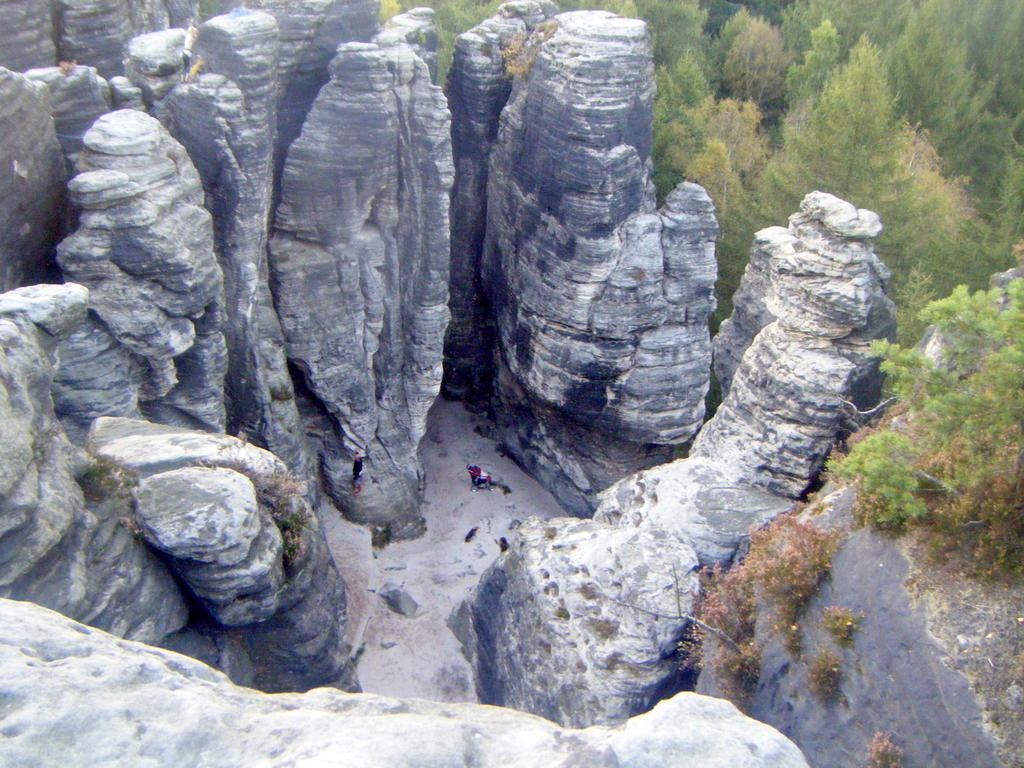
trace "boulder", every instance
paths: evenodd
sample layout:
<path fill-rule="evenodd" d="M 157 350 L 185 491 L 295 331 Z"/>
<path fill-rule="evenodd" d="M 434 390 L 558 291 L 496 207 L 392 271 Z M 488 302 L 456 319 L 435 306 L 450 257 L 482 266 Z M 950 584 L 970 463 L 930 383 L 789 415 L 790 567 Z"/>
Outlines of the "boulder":
<path fill-rule="evenodd" d="M 88 293 L 81 285 L 35 285 L 0 295 L 0 593 L 2 597 L 35 602 L 118 635 L 154 643 L 184 626 L 189 613 L 169 571 L 132 533 L 131 478 L 74 450 L 58 423 L 49 394 L 57 342 L 86 317 Z"/>
<path fill-rule="evenodd" d="M 344 636 L 347 597 L 321 530 L 319 513 L 310 508 L 306 483 L 273 454 L 232 437 L 188 430 L 124 418 L 105 417 L 95 420 L 88 442 L 91 452 L 139 477 L 135 498 L 141 535 L 168 556 L 168 561 L 214 622 L 198 622 L 190 636 L 172 641 L 173 647 L 208 658 L 208 646 L 197 638 L 204 636 L 218 646 L 232 645 L 233 653 L 221 656 L 229 664 L 250 669 L 251 684 L 268 691 L 305 690 L 320 685 L 355 686 Z M 242 648 L 246 658 L 238 660 Z"/>
<path fill-rule="evenodd" d="M 531 517 L 516 530 L 509 549 L 484 573 L 469 603 L 462 606 L 455 624 L 477 672 L 477 688 L 481 702 L 528 711 L 574 728 L 619 722 L 651 708 L 658 700 L 679 690 L 680 677 L 676 646 L 689 621 L 684 616 L 691 612 L 698 586 L 696 577 L 697 559 L 693 549 L 654 528 L 618 528 L 602 523 L 565 518 L 544 521 Z"/>
<path fill-rule="evenodd" d="M 83 147 L 83 137 L 98 117 L 111 110 L 111 93 L 109 84 L 91 67 L 72 65 L 69 69 L 50 67 L 28 70 L 26 77 L 46 84 L 49 89 L 55 129 L 65 157 L 69 171 L 74 168 L 77 156 Z"/>
<path fill-rule="evenodd" d="M 48 91 L 40 83 L 0 67 L 0 101 L 4 106 L 0 119 L 0 177 L 5 194 L 0 197 L 0 291 L 44 280 L 53 269 L 52 248 L 58 238 L 64 195 L 65 168 L 60 145 L 56 138 Z M 4 4 L 0 13 L 6 13 L 10 4 Z"/>
<path fill-rule="evenodd" d="M 432 84 L 426 65 L 407 44 L 346 43 L 331 64 L 332 79 L 322 90 L 287 159 L 270 251 L 273 293 L 292 365 L 301 374 L 308 410 L 320 443 L 320 467 L 328 492 L 345 514 L 355 521 L 390 527 L 393 537 L 413 537 L 423 531 L 418 509 L 423 480 L 416 449 L 425 431 L 426 413 L 439 391 L 443 335 L 448 319 L 448 207 L 452 173 L 448 110 L 441 90 Z M 367 457 L 360 486 L 352 482 L 352 460 L 357 450 Z"/>
<path fill-rule="evenodd" d="M 22 72 L 32 68 L 53 66 L 56 62 L 56 51 L 53 41 L 53 32 L 50 3 L 37 0 L 0 0 L 0 17 L 5 20 L 0 32 L 0 67 L 4 67 L 16 72 Z"/>
<path fill-rule="evenodd" d="M 134 37 L 127 43 L 124 65 L 125 76 L 141 93 L 144 103 L 151 109 L 162 101 L 174 87 L 182 82 L 183 52 L 186 34 L 185 30 L 177 28 L 152 32 Z"/>
<path fill-rule="evenodd" d="M 323 689 L 308 693 L 271 696 L 232 685 L 222 674 L 181 655 L 115 639 L 33 605 L 0 600 L 0 682 L 6 705 L 0 715 L 0 763 L 66 766 L 69 753 L 88 765 L 159 764 L 257 765 L 262 763 L 341 764 L 354 768 L 425 765 L 497 767 L 613 765 L 623 768 L 672 768 L 700 764 L 709 768 L 807 768 L 797 747 L 771 728 L 741 715 L 729 702 L 683 693 L 646 714 L 617 727 L 569 731 L 534 716 L 490 707 L 391 698 Z"/>
<path fill-rule="evenodd" d="M 77 164 L 79 172 L 68 185 L 72 200 L 82 209 L 78 229 L 58 246 L 58 259 L 65 277 L 90 287 L 90 308 L 95 315 L 89 338 L 77 337 L 75 351 L 65 360 L 61 376 L 65 383 L 109 375 L 109 370 L 96 371 L 94 366 L 107 364 L 110 341 L 100 332 L 104 328 L 131 356 L 141 412 L 153 420 L 217 430 L 224 428 L 223 385 L 226 353 L 223 332 L 223 289 L 221 272 L 213 252 L 213 234 L 209 213 L 204 209 L 198 176 L 185 150 L 152 118 L 137 110 L 119 110 L 100 117 L 84 137 Z M 72 386 L 64 386 L 61 399 L 63 413 L 78 421 L 97 410 L 88 392 L 76 392 Z M 124 405 L 123 388 L 109 399 Z M 91 351 L 81 348 L 90 339 L 95 345 Z"/>
<path fill-rule="evenodd" d="M 577 515 L 592 512 L 596 493 L 629 472 L 668 460 L 672 445 L 689 442 L 702 422 L 711 359 L 707 322 L 714 305 L 714 242 L 718 229 L 711 200 L 699 185 L 681 184 L 656 211 L 650 159 L 654 78 L 646 24 L 602 11 L 565 13 L 538 25 L 529 38 L 503 53 L 516 80 L 490 155 L 486 234 L 481 266 L 483 289 L 496 322 L 501 371 L 498 376 L 498 425 L 508 449 Z"/>
<path fill-rule="evenodd" d="M 225 277 L 226 308 L 225 331 L 228 347 L 226 399 L 228 429 L 278 454 L 296 471 L 307 473 L 309 461 L 302 441 L 292 384 L 287 370 L 282 333 L 268 287 L 267 230 L 272 194 L 274 138 L 280 45 L 278 24 L 268 12 L 229 13 L 212 18 L 200 27 L 193 56 L 203 61 L 202 74 L 193 82 L 176 87 L 164 105 L 163 113 L 172 134 L 188 149 L 203 183 L 206 205 L 213 218 L 215 249 Z"/>

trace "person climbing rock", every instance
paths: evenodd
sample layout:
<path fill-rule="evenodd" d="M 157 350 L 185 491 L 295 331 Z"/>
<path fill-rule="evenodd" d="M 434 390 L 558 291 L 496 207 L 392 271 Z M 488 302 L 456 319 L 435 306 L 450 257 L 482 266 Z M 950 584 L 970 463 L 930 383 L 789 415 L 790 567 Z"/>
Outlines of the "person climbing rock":
<path fill-rule="evenodd" d="M 472 490 L 482 489 L 480 488 L 488 489 L 492 486 L 493 480 L 492 476 L 487 472 L 478 466 L 473 464 L 465 466 L 470 475 Z"/>
<path fill-rule="evenodd" d="M 194 44 L 197 38 L 199 30 L 190 22 L 186 33 L 182 56 L 183 65 L 182 70 L 182 80 L 185 81 L 189 76 L 190 72 L 192 55 Z"/>
<path fill-rule="evenodd" d="M 361 478 L 364 462 L 364 457 L 361 452 L 357 451 L 354 455 L 352 467 L 352 481 L 353 485 L 357 485 Z"/>

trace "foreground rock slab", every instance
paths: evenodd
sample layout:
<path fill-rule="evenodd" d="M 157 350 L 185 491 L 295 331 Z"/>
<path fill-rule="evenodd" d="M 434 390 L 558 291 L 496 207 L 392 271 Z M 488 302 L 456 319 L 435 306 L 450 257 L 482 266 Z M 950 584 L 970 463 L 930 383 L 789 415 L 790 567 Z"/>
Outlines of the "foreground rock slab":
<path fill-rule="evenodd" d="M 65 766 L 69 753 L 88 765 L 189 765 L 232 766 L 264 764 L 305 766 L 339 764 L 352 768 L 432 766 L 491 768 L 554 766 L 617 766 L 621 768 L 681 768 L 699 764 L 708 768 L 806 768 L 807 764 L 796 747 L 775 730 L 741 715 L 729 702 L 683 693 L 619 727 L 568 731 L 538 717 L 496 708 L 347 694 L 324 688 L 302 695 L 267 695 L 234 686 L 222 675 L 187 657 L 114 638 L 34 605 L 0 600 L 0 692 L 6 704 L 0 716 L 0 762 L 10 765 Z"/>

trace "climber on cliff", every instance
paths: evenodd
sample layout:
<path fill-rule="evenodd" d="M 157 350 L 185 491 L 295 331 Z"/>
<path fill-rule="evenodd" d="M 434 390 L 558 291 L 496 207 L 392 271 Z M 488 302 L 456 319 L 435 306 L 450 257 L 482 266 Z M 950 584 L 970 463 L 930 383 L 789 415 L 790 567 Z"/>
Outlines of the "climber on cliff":
<path fill-rule="evenodd" d="M 363 469 L 364 459 L 365 458 L 360 451 L 356 451 L 354 455 L 352 467 L 352 483 L 354 487 L 358 485 L 360 481 Z"/>
<path fill-rule="evenodd" d="M 193 25 L 190 20 L 186 33 L 182 56 L 183 65 L 182 70 L 182 80 L 186 81 L 190 74 L 191 63 L 193 48 L 199 32 L 198 28 Z"/>

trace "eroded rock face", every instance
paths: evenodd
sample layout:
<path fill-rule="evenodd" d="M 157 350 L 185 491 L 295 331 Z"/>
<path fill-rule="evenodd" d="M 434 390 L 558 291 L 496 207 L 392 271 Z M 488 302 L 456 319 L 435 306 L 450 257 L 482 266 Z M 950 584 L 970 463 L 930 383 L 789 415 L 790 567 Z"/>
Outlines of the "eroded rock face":
<path fill-rule="evenodd" d="M 813 192 L 803 199 L 800 212 L 792 216 L 789 229 L 769 228 L 758 233 L 757 247 L 769 250 L 767 311 L 776 319 L 760 331 L 747 348 L 731 382 L 730 391 L 713 419 L 702 428 L 690 456 L 715 459 L 733 467 L 735 478 L 784 496 L 797 497 L 807 488 L 843 428 L 843 399 L 863 406 L 877 398 L 881 383 L 876 361 L 868 353 L 871 340 L 892 335 L 895 329 L 894 306 L 885 294 L 889 273 L 874 253 L 871 240 L 882 231 L 878 216 L 825 193 Z"/>
<path fill-rule="evenodd" d="M 156 643 L 185 624 L 189 613 L 169 572 L 130 531 L 131 499 L 126 480 L 72 448 L 58 422 L 49 396 L 57 340 L 79 324 L 86 315 L 88 293 L 82 286 L 72 285 L 37 285 L 0 294 L 0 593 L 2 597 L 34 602 L 121 636 Z"/>
<path fill-rule="evenodd" d="M 443 333 L 448 319 L 448 194 L 452 179 L 448 111 L 441 90 L 431 84 L 427 67 L 407 44 L 347 43 L 331 64 L 332 79 L 321 91 L 300 136 L 289 152 L 271 247 L 272 284 L 290 361 L 302 374 L 321 441 L 320 467 L 328 491 L 346 514 L 358 521 L 390 526 L 395 537 L 417 535 L 423 526 L 417 510 L 422 480 L 416 451 L 425 429 L 425 416 L 440 387 Z M 352 459 L 357 450 L 367 457 L 360 487 L 352 483 Z"/>
<path fill-rule="evenodd" d="M 0 101 L 5 105 L 0 120 L 0 183 L 5 191 L 0 197 L 0 289 L 8 290 L 43 280 L 52 268 L 51 250 L 58 235 L 61 208 L 64 198 L 64 163 L 51 116 L 49 96 L 44 86 L 18 74 L 0 67 Z M 0 7 L 0 13 L 7 13 L 7 5 Z"/>
<path fill-rule="evenodd" d="M 497 322 L 500 365 L 509 375 L 498 375 L 499 426 L 510 450 L 576 513 L 592 511 L 594 494 L 628 472 L 669 458 L 668 445 L 689 441 L 701 423 L 709 376 L 710 346 L 706 322 L 713 308 L 715 218 L 711 201 L 700 186 L 681 184 L 656 212 L 650 169 L 653 67 L 645 23 L 602 12 L 572 12 L 539 25 L 511 66 L 522 73 L 502 114 L 488 179 L 486 239 L 481 267 L 485 294 Z M 584 432 L 582 445 L 566 440 L 563 421 Z"/>
<path fill-rule="evenodd" d="M 7 737 L 0 744 L 0 759 L 11 765 L 30 760 L 42 766 L 62 765 L 70 751 L 90 765 L 158 759 L 169 764 L 253 765 L 263 762 L 339 763 L 356 768 L 425 765 L 499 767 L 516 766 L 616 765 L 622 768 L 674 768 L 696 764 L 737 768 L 807 768 L 799 749 L 771 728 L 743 716 L 728 702 L 684 693 L 619 727 L 567 731 L 537 717 L 495 708 L 348 694 L 326 689 L 300 695 L 269 696 L 230 685 L 224 676 L 189 658 L 112 638 L 30 604 L 0 600 L 0 676 L 7 704 L 0 718 Z"/>
<path fill-rule="evenodd" d="M 512 77 L 507 71 L 502 53 L 516 40 L 524 40 L 536 26 L 549 18 L 550 10 L 539 2 L 526 1 L 501 4 L 496 15 L 457 37 L 446 89 L 452 116 L 452 138 L 455 173 L 451 211 L 451 259 L 450 302 L 451 318 L 445 340 L 445 369 L 443 386 L 447 396 L 462 400 L 472 409 L 488 405 L 492 391 L 496 337 L 494 323 L 484 296 L 480 270 L 486 227 L 486 201 L 490 154 L 497 136 L 500 115 L 511 93 Z"/>
<path fill-rule="evenodd" d="M 203 208 L 200 181 L 186 152 L 156 120 L 136 110 L 121 110 L 103 115 L 84 136 L 84 148 L 78 158 L 78 174 L 69 184 L 71 198 L 82 210 L 79 229 L 58 246 L 58 260 L 66 277 L 90 287 L 90 308 L 98 320 L 131 356 L 141 410 L 149 419 L 220 431 L 224 426 L 223 383 L 226 359 L 225 343 L 221 329 L 223 314 L 222 276 L 213 253 L 213 234 L 209 213 Z M 80 347 L 91 339 L 80 336 L 59 377 L 62 381 L 61 413 L 73 420 L 85 419 L 97 409 L 89 393 L 76 393 L 70 382 L 107 377 L 109 370 L 86 370 L 72 365 L 91 367 L 103 363 L 109 345 L 93 322 L 91 329 L 94 353 Z M 104 398 L 124 403 L 122 385 Z"/>
<path fill-rule="evenodd" d="M 182 82 L 183 52 L 186 35 L 185 29 L 175 28 L 148 33 L 134 37 L 127 44 L 124 65 L 125 76 L 139 90 L 145 104 L 151 109 L 164 99 L 173 88 Z"/>
<path fill-rule="evenodd" d="M 438 35 L 434 19 L 434 9 L 429 7 L 417 7 L 403 13 L 397 14 L 386 21 L 383 28 L 374 39 L 380 44 L 391 45 L 401 41 L 412 47 L 418 57 L 427 64 L 432 80 L 436 85 L 438 74 L 437 50 L 438 42 Z"/>
<path fill-rule="evenodd" d="M 106 80 L 98 75 L 94 67 L 74 66 L 66 72 L 57 66 L 26 71 L 26 77 L 46 84 L 49 90 L 56 133 L 68 164 L 69 174 L 74 167 L 77 156 L 83 147 L 82 138 L 98 117 L 111 110 L 111 94 L 110 87 Z"/>
<path fill-rule="evenodd" d="M 51 66 L 56 63 L 56 50 L 54 45 L 50 3 L 37 0 L 0 0 L 0 17 L 5 20 L 0 32 L 0 65 L 16 72 L 21 72 L 33 68 Z"/>
<path fill-rule="evenodd" d="M 564 518 L 542 521 L 533 517 L 518 528 L 507 552 L 483 575 L 470 604 L 462 607 L 459 632 L 477 671 L 477 687 L 481 702 L 529 711 L 573 728 L 620 722 L 651 707 L 655 702 L 679 689 L 676 643 L 688 622 L 681 615 L 690 612 L 698 586 L 694 572 L 698 564 L 693 550 L 655 530 L 617 528 L 601 523 Z"/>
<path fill-rule="evenodd" d="M 344 588 L 321 532 L 318 515 L 308 505 L 305 485 L 276 455 L 228 436 L 185 430 L 123 418 L 97 419 L 88 439 L 92 452 L 130 470 L 139 477 L 136 501 L 139 527 L 148 542 L 168 556 L 168 561 L 216 623 L 206 634 L 228 633 L 246 649 L 256 686 L 266 690 L 304 690 L 319 685 L 353 685 L 347 647 L 342 641 L 347 613 Z M 245 627 L 240 637 L 224 627 Z M 191 652 L 192 645 L 176 645 Z"/>
<path fill-rule="evenodd" d="M 229 373 L 226 383 L 228 429 L 280 455 L 292 468 L 305 473 L 309 462 L 302 444 L 293 390 L 283 352 L 283 338 L 268 286 L 267 230 L 272 194 L 274 137 L 280 44 L 278 26 L 273 16 L 263 11 L 220 15 L 201 25 L 193 54 L 204 61 L 203 72 L 195 82 L 178 86 L 166 101 L 167 120 L 172 134 L 189 150 L 203 183 L 206 205 L 213 217 L 216 252 L 225 276 L 226 316 L 225 330 L 229 353 Z"/>

